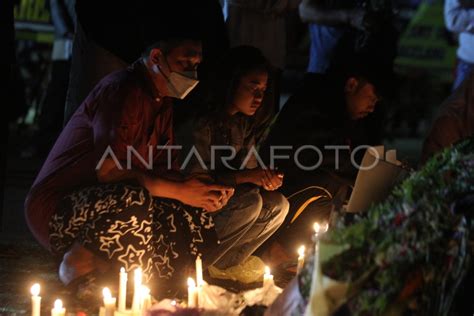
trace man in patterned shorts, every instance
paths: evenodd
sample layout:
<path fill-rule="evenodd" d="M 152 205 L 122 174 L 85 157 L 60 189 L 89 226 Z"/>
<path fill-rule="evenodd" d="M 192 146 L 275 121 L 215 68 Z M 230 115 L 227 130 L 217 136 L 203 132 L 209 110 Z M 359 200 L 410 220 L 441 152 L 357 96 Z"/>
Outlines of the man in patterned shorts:
<path fill-rule="evenodd" d="M 59 278 L 67 286 L 78 286 L 110 271 L 116 276 L 122 266 L 129 272 L 141 266 L 147 283 L 152 287 L 160 286 L 164 291 L 185 284 L 183 271 L 200 253 L 207 264 L 212 264 L 225 249 L 220 249 L 210 213 L 223 207 L 233 193 L 233 188 L 216 184 L 207 184 L 195 178 L 184 178 L 176 170 L 175 151 L 168 149 L 173 144 L 172 111 L 172 98 L 183 98 L 197 83 L 194 76 L 202 54 L 201 41 L 196 37 L 177 36 L 165 38 L 148 47 L 143 56 L 128 69 L 113 73 L 104 78 L 93 90 L 75 113 L 60 135 L 29 192 L 25 205 L 27 222 L 36 239 L 60 260 Z"/>

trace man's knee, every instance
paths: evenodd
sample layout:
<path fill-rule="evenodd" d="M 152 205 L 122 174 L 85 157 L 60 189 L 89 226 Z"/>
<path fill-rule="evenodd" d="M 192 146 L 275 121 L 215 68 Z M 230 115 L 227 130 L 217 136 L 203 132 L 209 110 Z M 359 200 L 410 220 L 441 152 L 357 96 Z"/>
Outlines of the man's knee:
<path fill-rule="evenodd" d="M 264 209 L 272 214 L 267 214 L 277 219 L 283 221 L 287 215 L 289 211 L 289 203 L 286 197 L 282 194 L 273 190 L 272 192 L 266 192 L 263 194 L 264 202 Z"/>
<path fill-rule="evenodd" d="M 259 192 L 255 191 L 257 192 L 252 192 L 245 195 L 241 197 L 242 201 L 242 208 L 238 211 L 241 218 L 248 222 L 246 224 L 251 224 L 255 222 L 259 216 L 263 205 L 263 201 L 262 197 Z"/>
<path fill-rule="evenodd" d="M 240 234 L 248 230 L 258 219 L 262 208 L 263 202 L 262 198 L 258 191 L 250 192 L 232 197 L 233 201 L 229 205 L 213 216 L 214 221 L 217 233 L 220 238 L 226 238 L 229 236 L 235 236 L 235 234 Z"/>

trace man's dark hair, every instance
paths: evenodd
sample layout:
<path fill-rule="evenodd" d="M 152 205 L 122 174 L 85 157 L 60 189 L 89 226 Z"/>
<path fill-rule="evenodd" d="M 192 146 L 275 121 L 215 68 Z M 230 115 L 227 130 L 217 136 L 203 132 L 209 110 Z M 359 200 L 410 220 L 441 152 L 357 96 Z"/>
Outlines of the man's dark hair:
<path fill-rule="evenodd" d="M 190 41 L 195 41 L 199 43 L 200 39 L 192 38 L 173 38 L 175 39 L 170 39 L 160 40 L 153 43 L 147 46 L 146 47 L 142 54 L 144 58 L 148 57 L 151 51 L 156 48 L 160 48 L 163 54 L 166 55 L 174 48 L 180 46 L 183 42 Z"/>
<path fill-rule="evenodd" d="M 171 1 L 150 1 L 150 9 L 144 9 L 142 13 L 143 17 L 142 28 L 142 38 L 143 46 L 142 56 L 149 54 L 152 48 L 160 48 L 166 53 L 186 40 L 201 41 L 203 37 L 202 23 L 204 18 L 203 13 L 198 1 L 182 0 L 175 0 Z"/>
<path fill-rule="evenodd" d="M 354 54 L 350 56 L 346 56 L 344 59 L 338 61 L 334 60 L 328 71 L 329 77 L 336 82 L 342 87 L 344 85 L 348 78 L 353 77 L 360 80 L 362 84 L 369 83 L 375 86 L 377 95 L 384 97 L 391 98 L 394 93 L 395 77 L 393 69 L 393 63 L 385 63 L 373 58 L 370 54 Z"/>

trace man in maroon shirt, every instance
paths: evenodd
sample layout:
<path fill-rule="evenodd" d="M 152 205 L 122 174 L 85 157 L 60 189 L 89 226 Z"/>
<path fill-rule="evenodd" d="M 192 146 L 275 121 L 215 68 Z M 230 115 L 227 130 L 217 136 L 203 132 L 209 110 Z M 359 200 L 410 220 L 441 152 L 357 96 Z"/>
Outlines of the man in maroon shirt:
<path fill-rule="evenodd" d="M 34 183 L 25 202 L 26 216 L 29 227 L 39 242 L 62 260 L 59 271 L 60 280 L 67 285 L 75 283 L 85 276 L 123 266 L 128 272 L 141 266 L 147 281 L 156 278 L 171 280 L 185 263 L 218 244 L 209 214 L 225 205 L 233 192 L 232 188 L 216 184 L 206 184 L 195 178 L 186 179 L 169 167 L 174 165 L 174 153 L 159 147 L 173 144 L 173 138 L 171 97 L 183 98 L 197 83 L 192 77 L 201 59 L 201 41 L 194 39 L 171 38 L 154 44 L 128 69 L 113 73 L 103 79 L 93 90 L 75 113 L 60 135 Z"/>

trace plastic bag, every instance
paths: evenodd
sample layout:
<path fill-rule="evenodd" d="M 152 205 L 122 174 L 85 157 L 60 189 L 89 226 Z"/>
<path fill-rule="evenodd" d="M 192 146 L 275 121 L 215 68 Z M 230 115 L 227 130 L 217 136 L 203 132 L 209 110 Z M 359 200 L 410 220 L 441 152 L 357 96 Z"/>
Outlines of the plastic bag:
<path fill-rule="evenodd" d="M 221 279 L 226 279 L 240 282 L 245 283 L 251 283 L 261 281 L 264 273 L 264 269 L 265 265 L 263 261 L 258 257 L 254 256 L 250 256 L 250 257 L 240 264 L 229 268 L 224 270 L 221 270 L 217 268 L 212 266 L 208 268 L 209 273 L 212 278 Z"/>

